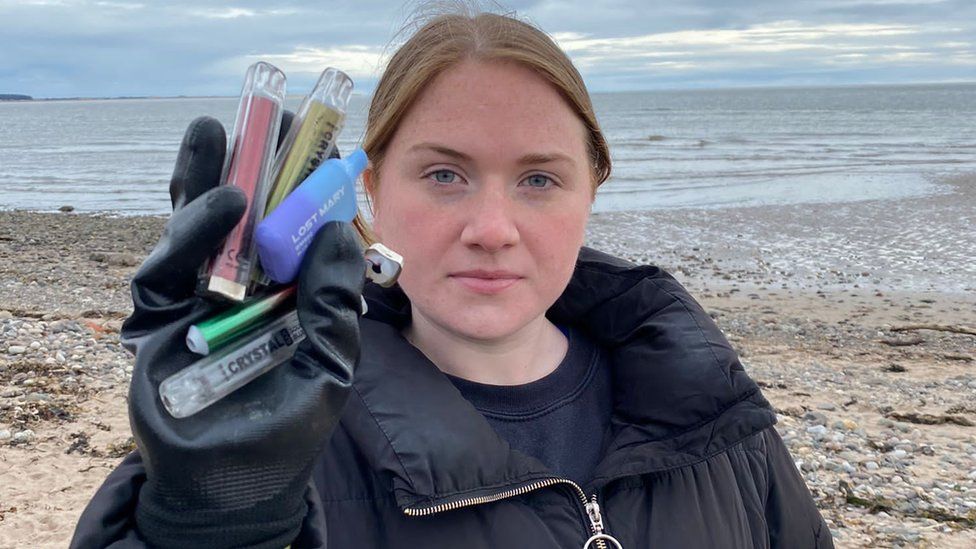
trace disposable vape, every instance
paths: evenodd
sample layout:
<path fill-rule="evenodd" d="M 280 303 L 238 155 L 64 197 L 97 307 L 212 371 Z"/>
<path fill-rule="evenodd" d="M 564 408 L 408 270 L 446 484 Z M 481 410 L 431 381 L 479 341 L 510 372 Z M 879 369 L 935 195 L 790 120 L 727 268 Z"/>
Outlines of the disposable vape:
<path fill-rule="evenodd" d="M 299 323 L 297 311 L 291 311 L 277 318 L 250 336 L 234 342 L 218 352 L 204 357 L 163 381 L 159 387 L 159 395 L 165 407 L 174 418 L 183 418 L 194 414 L 226 396 L 260 375 L 291 358 L 298 345 L 306 337 Z"/>
<path fill-rule="evenodd" d="M 207 267 L 203 293 L 237 301 L 244 299 L 255 261 L 254 229 L 263 216 L 270 187 L 270 175 L 280 127 L 286 81 L 285 76 L 279 69 L 265 62 L 257 62 L 247 72 L 235 123 L 222 173 L 222 184 L 235 186 L 243 190 L 247 198 L 247 208 L 240 222 L 228 236 L 223 246 Z"/>
<path fill-rule="evenodd" d="M 283 141 L 274 163 L 272 188 L 265 209 L 265 216 L 274 210 L 294 188 L 307 178 L 319 165 L 329 158 L 343 124 L 349 99 L 354 86 L 352 80 L 343 72 L 331 67 L 324 70 L 310 94 L 303 100 Z"/>
<path fill-rule="evenodd" d="M 265 273 L 276 282 L 287 283 L 295 278 L 305 253 L 317 231 L 328 221 L 339 221 L 350 222 L 356 215 L 355 181 L 366 166 L 368 159 L 362 149 L 358 149 L 345 158 L 328 160 L 319 167 L 274 210 L 257 227 L 256 238 L 261 265 Z"/>
<path fill-rule="evenodd" d="M 290 301 L 295 293 L 295 287 L 291 286 L 264 298 L 254 300 L 237 305 L 222 313 L 205 321 L 190 327 L 187 332 L 186 341 L 187 347 L 196 354 L 207 355 L 217 350 L 259 323 L 266 320 L 269 315 Z"/>

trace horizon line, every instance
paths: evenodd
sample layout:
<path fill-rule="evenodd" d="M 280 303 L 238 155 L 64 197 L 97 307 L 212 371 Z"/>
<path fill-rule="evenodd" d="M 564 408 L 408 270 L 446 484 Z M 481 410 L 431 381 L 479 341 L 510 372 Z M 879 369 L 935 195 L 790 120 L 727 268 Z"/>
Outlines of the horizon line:
<path fill-rule="evenodd" d="M 944 80 L 940 81 L 926 81 L 894 83 L 889 82 L 838 83 L 822 84 L 751 84 L 710 87 L 676 87 L 591 91 L 590 94 L 641 93 L 666 92 L 697 91 L 765 90 L 810 89 L 831 89 L 861 87 L 903 87 L 943 85 L 976 85 L 976 80 Z M 0 102 L 63 101 L 133 100 L 154 99 L 219 99 L 238 98 L 240 95 L 187 95 L 183 94 L 167 95 L 138 95 L 92 96 L 35 97 L 28 94 L 9 92 L 5 92 L 0 95 L 16 96 L 21 95 L 31 99 L 0 99 Z M 373 93 L 353 92 L 352 96 L 369 97 Z M 305 94 L 286 94 L 286 97 L 303 97 Z"/>

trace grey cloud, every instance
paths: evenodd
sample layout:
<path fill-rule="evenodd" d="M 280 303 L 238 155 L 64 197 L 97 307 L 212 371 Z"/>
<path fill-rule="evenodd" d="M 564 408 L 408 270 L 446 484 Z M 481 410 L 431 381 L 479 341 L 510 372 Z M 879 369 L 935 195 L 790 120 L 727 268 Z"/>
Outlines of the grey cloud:
<path fill-rule="evenodd" d="M 681 2 L 637 0 L 517 0 L 506 4 L 556 36 L 575 35 L 593 40 L 611 40 L 569 51 L 595 89 L 629 89 L 720 85 L 826 83 L 976 79 L 976 2 L 969 0 L 815 0 L 791 2 L 780 0 L 686 0 Z M 267 57 L 288 66 L 290 89 L 301 90 L 311 84 L 322 63 L 350 64 L 357 72 L 360 89 L 368 89 L 376 75 L 369 71 L 414 5 L 380 0 L 322 2 L 249 0 L 204 2 L 183 0 L 34 0 L 27 2 L 0 0 L 0 93 L 26 93 L 38 96 L 71 96 L 213 94 L 232 95 L 238 90 L 243 67 L 255 58 Z M 686 44 L 675 33 L 743 32 L 787 21 L 808 29 L 840 25 L 908 25 L 916 31 L 871 39 L 823 38 L 831 48 L 818 48 L 816 36 L 801 43 L 788 36 L 772 34 L 761 39 L 772 46 L 787 44 L 778 51 L 764 51 L 761 41 L 730 34 L 725 43 Z M 640 38 L 657 35 L 675 36 L 673 45 L 640 42 Z"/>

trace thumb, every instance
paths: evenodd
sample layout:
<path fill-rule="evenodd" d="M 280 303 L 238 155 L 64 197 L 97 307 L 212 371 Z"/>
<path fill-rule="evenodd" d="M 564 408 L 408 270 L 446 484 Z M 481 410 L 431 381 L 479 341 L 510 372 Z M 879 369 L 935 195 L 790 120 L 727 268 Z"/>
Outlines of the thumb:
<path fill-rule="evenodd" d="M 338 379 L 352 383 L 352 371 L 359 357 L 359 316 L 361 309 L 361 294 L 364 283 L 365 261 L 355 230 L 348 223 L 330 222 L 318 232 L 304 258 L 299 275 L 297 293 L 297 308 L 299 319 L 307 338 L 297 350 L 293 364 L 313 376 L 323 367 Z"/>

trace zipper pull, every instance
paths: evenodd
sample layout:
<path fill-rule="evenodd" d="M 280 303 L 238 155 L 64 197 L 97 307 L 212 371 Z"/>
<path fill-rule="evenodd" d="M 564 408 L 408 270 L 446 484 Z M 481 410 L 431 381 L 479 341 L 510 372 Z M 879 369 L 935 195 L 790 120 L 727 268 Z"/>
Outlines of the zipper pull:
<path fill-rule="evenodd" d="M 600 508 L 595 495 L 594 494 L 591 501 L 586 504 L 585 508 L 589 518 L 594 534 L 603 534 L 604 530 Z"/>
<path fill-rule="evenodd" d="M 623 549 L 621 544 L 611 535 L 604 533 L 604 528 L 602 516 L 599 504 L 598 504 L 596 495 L 593 495 L 591 501 L 585 504 L 585 509 L 587 513 L 594 535 L 587 540 L 582 549 L 590 549 L 592 544 L 599 548 L 606 548 L 606 542 L 610 543 L 617 549 Z"/>

